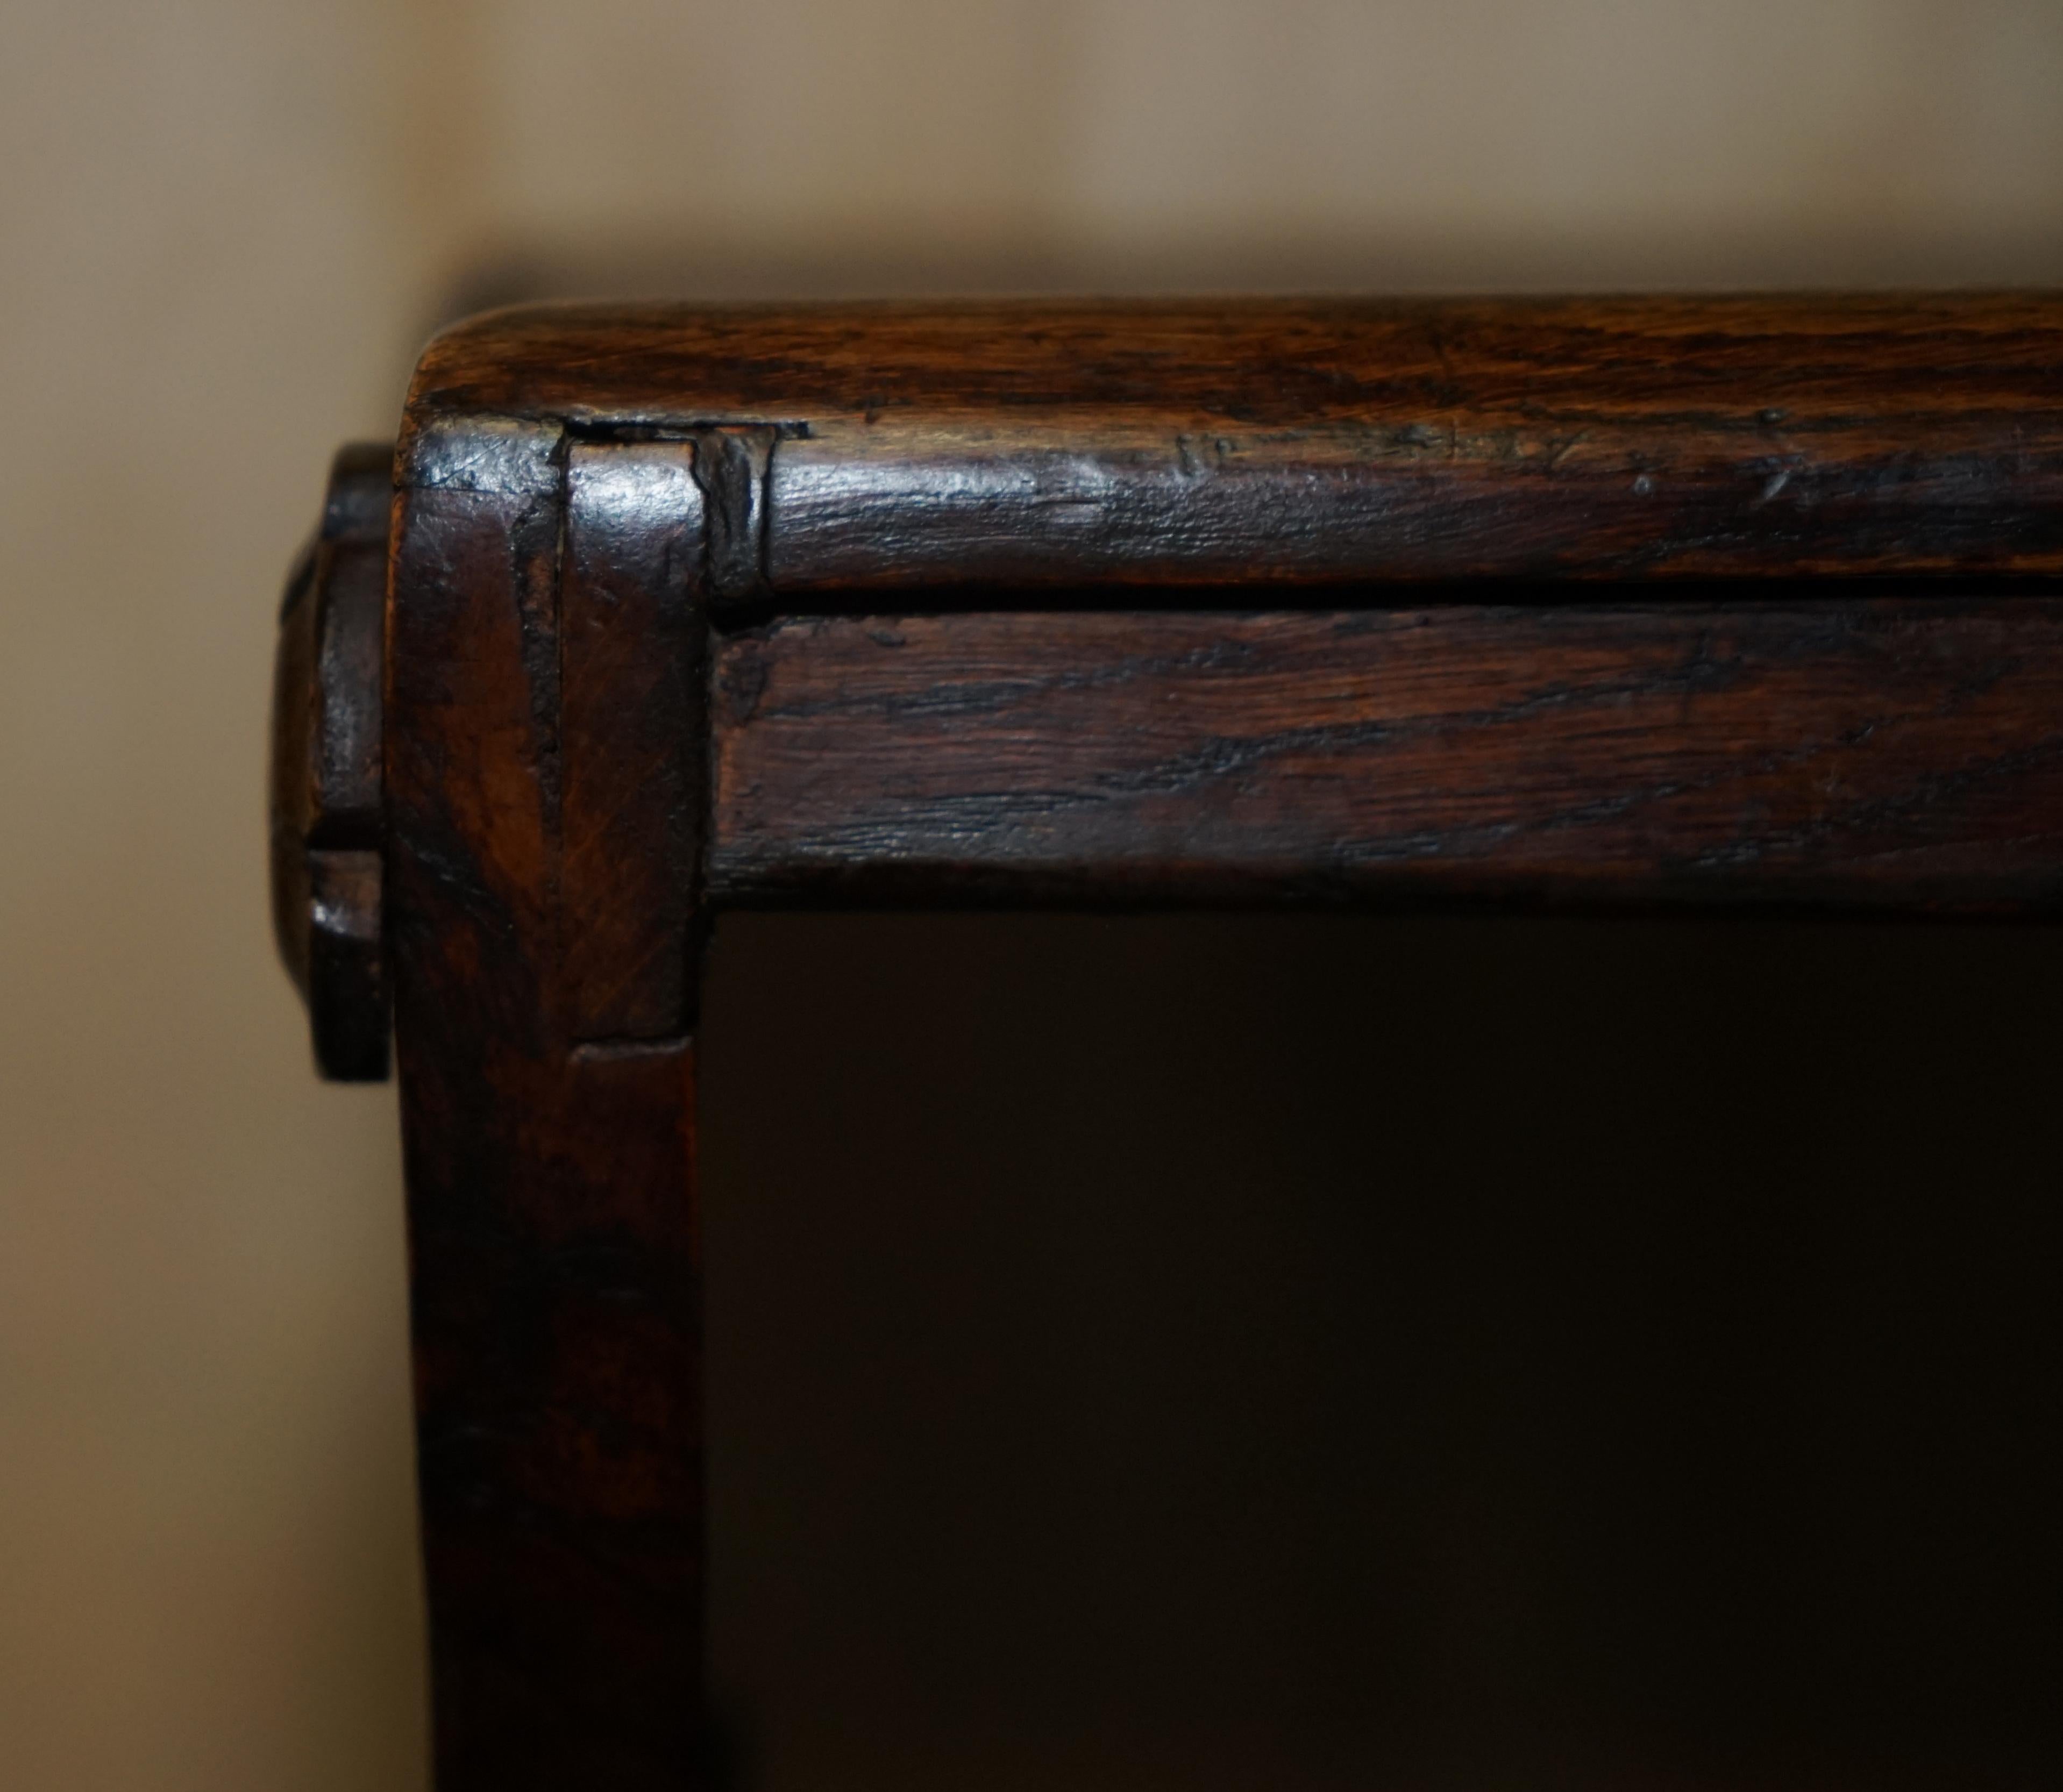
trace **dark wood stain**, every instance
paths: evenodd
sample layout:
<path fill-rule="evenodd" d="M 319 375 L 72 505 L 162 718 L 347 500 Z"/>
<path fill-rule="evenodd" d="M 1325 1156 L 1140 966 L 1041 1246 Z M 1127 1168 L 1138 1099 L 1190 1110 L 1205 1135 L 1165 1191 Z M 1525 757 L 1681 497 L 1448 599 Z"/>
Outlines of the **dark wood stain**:
<path fill-rule="evenodd" d="M 584 1049 L 569 1022 L 611 1009 L 616 984 L 593 1002 L 569 991 L 561 925 L 561 761 L 583 768 L 570 809 L 590 817 L 597 746 L 629 749 L 636 736 L 558 740 L 551 726 L 560 528 L 557 496 L 441 489 L 408 492 L 400 516 L 389 657 L 389 932 L 395 972 L 410 1219 L 420 1473 L 440 1786 L 678 1788 L 689 1780 L 698 1729 L 700 1390 L 692 1154 L 693 1050 L 681 1038 L 612 1050 Z M 580 966 L 635 962 L 652 926 L 650 883 L 625 874 L 626 902 L 588 919 L 622 940 L 582 946 Z M 568 713 L 569 726 L 607 716 L 583 695 Z M 576 647 L 577 690 L 598 668 Z M 601 681 L 621 683 L 605 657 Z"/>
<path fill-rule="evenodd" d="M 392 977 L 408 1168 L 424 1542 L 441 1792 L 708 1785 L 699 1687 L 702 1463 L 692 1039 L 702 930 L 726 904 L 1683 902 L 2053 914 L 2063 877 L 2063 601 L 2027 581 L 2063 574 L 2063 300 L 2029 294 L 1898 296 L 766 308 L 575 307 L 499 315 L 448 332 L 425 355 L 403 426 L 390 544 L 378 466 L 332 500 L 331 536 L 351 544 L 363 621 L 387 544 L 384 788 L 348 729 L 331 765 L 313 713 L 322 647 L 306 600 L 284 619 L 278 743 L 295 844 L 359 854 L 384 901 L 356 962 Z M 299 850 L 275 865 L 286 906 L 308 911 L 313 878 Z"/>
<path fill-rule="evenodd" d="M 601 447 L 574 444 L 568 452 L 566 542 L 560 611 L 564 835 L 560 922 L 570 1031 L 577 1039 L 662 1039 L 682 1033 L 689 1011 L 687 954 L 702 803 L 702 501 L 687 443 Z"/>
<path fill-rule="evenodd" d="M 1501 577 L 1582 578 L 2063 571 L 2063 305 L 2045 295 L 1930 295 L 834 306 L 815 307 L 563 307 L 497 315 L 444 336 L 426 356 L 410 408 L 413 431 L 467 414 L 553 420 L 604 432 L 754 423 L 782 433 L 767 474 L 765 585 L 770 601 L 944 585 L 1323 582 Z M 726 556 L 726 590 L 753 588 Z"/>
<path fill-rule="evenodd" d="M 1942 600 L 1565 609 L 1456 607 L 1357 613 L 963 615 L 794 621 L 723 641 L 717 654 L 712 894 L 718 902 L 1173 903 L 1473 900 L 1749 902 L 2048 910 L 2063 896 L 2063 602 L 1965 604 Z"/>
<path fill-rule="evenodd" d="M 291 576 L 279 621 L 275 665 L 268 807 L 274 929 L 280 954 L 307 1002 L 317 1066 L 324 1077 L 341 1081 L 383 1081 L 389 1071 L 390 997 L 381 942 L 384 626 L 393 452 L 385 444 L 351 444 L 335 457 L 320 528 Z"/>

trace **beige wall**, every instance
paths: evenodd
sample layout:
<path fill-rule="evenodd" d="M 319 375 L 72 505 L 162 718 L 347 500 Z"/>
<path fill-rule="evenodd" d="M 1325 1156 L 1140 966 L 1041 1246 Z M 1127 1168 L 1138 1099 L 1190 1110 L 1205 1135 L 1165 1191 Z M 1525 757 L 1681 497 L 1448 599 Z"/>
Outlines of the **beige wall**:
<path fill-rule="evenodd" d="M 472 174 L 477 221 L 519 238 L 588 224 L 780 237 L 802 231 L 1031 231 L 1069 245 L 1313 239 L 1365 253 L 1399 237 L 1434 265 L 1442 243 L 1502 251 L 1575 235 L 1614 247 L 1598 278 L 1678 266 L 1725 278 L 1707 243 L 1715 232 L 1769 278 L 1824 255 L 1824 238 L 1870 239 L 1887 271 L 1934 272 L 1918 255 L 1944 241 L 2020 235 L 2063 218 L 2056 168 L 2063 153 L 2063 25 L 2052 8 L 2017 0 L 1731 0 L 1720 6 L 1611 0 L 1446 0 L 1438 6 L 1352 0 L 967 0 L 842 7 L 783 1 L 728 8 L 621 0 L 595 9 L 518 0 L 497 12 L 468 106 L 485 147 Z"/>
<path fill-rule="evenodd" d="M 420 1783 L 423 1718 L 410 1497 L 397 1159 L 392 1095 L 320 1089 L 266 931 L 260 849 L 262 745 L 273 596 L 336 440 L 388 428 L 415 339 L 454 293 L 517 284 L 750 288 L 1019 278 L 1429 285 L 2063 278 L 2063 10 L 2039 0 L 17 0 L 1 65 L 0 530 L 6 570 L 0 785 L 0 1783 L 16 1788 L 400 1788 Z"/>

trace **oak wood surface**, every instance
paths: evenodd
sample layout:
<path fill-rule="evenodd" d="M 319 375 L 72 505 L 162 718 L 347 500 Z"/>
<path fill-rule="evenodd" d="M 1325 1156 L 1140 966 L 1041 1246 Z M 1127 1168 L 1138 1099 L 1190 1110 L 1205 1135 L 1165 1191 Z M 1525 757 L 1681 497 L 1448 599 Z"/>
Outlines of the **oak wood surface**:
<path fill-rule="evenodd" d="M 2034 294 L 756 308 L 567 307 L 492 316 L 446 333 L 424 357 L 400 442 L 387 633 L 383 870 L 407 1149 L 424 1535 L 440 1792 L 706 1785 L 698 1684 L 701 1433 L 691 1041 L 702 931 L 723 906 L 801 904 L 1691 902 L 2051 914 L 2057 902 L 2063 778 L 2063 301 Z M 305 683 L 312 640 L 293 637 L 282 663 Z"/>
<path fill-rule="evenodd" d="M 2063 896 L 2063 601 L 1931 599 L 1563 608 L 1454 607 L 1336 613 L 1001 613 L 791 621 L 723 640 L 717 653 L 710 894 L 713 902 L 1209 902 L 1534 900 L 1744 902 L 2049 912 Z"/>
<path fill-rule="evenodd" d="M 561 906 L 569 858 L 609 838 L 593 794 L 616 769 L 650 769 L 644 730 L 618 729 L 602 696 L 622 689 L 662 705 L 666 688 L 573 643 L 574 702 L 561 708 L 558 497 L 440 490 L 407 493 L 399 518 L 388 662 L 388 905 L 408 1190 L 420 1476 L 440 1792 L 601 1786 L 674 1792 L 691 1781 L 699 1732 L 700 1354 L 693 1169 L 693 1047 L 680 1034 L 604 1049 L 584 1047 L 578 1028 L 622 1002 L 617 977 L 674 901 L 625 863 L 620 904 L 581 918 L 605 938 L 568 953 Z M 667 638 L 662 612 L 686 585 L 640 587 L 651 545 L 634 532 L 619 565 L 603 538 L 585 541 L 575 580 L 620 601 L 645 644 Z M 687 722 L 672 714 L 660 756 L 686 750 Z M 583 902 L 607 870 L 577 872 L 569 887 Z M 601 967 L 600 993 L 584 994 L 570 979 Z M 569 805 L 563 766 L 582 769 Z"/>
<path fill-rule="evenodd" d="M 558 595 L 560 707 L 557 742 L 564 768 L 559 923 L 569 1030 L 580 1040 L 677 1037 L 687 1024 L 693 892 L 701 831 L 705 631 L 699 606 L 703 512 L 690 444 L 675 442 L 605 447 L 574 444 L 566 458 L 565 534 Z"/>
<path fill-rule="evenodd" d="M 764 577 L 721 582 L 778 604 L 915 588 L 1562 577 L 1579 578 L 2063 572 L 2063 302 L 2040 294 L 1001 303 L 763 307 L 560 307 L 497 314 L 447 333 L 424 357 L 401 448 L 404 478 L 432 484 L 453 476 L 449 425 L 481 417 L 608 436 L 745 425 L 774 432 L 758 543 Z"/>

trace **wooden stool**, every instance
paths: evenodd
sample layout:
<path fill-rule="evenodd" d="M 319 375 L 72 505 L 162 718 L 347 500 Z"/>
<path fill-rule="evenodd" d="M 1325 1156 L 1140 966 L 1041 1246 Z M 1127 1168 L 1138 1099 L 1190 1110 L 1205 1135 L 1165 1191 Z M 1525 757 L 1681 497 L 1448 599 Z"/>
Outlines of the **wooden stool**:
<path fill-rule="evenodd" d="M 443 1792 L 702 1784 L 698 1617 L 702 1561 L 694 1046 L 699 966 L 714 917 L 739 906 L 1641 906 L 2048 915 L 2063 894 L 2063 606 L 2046 582 L 2063 571 L 2063 301 L 2021 295 L 1893 297 L 545 309 L 496 315 L 445 333 L 423 358 L 396 449 L 347 449 L 281 618 L 272 849 L 278 926 L 328 1075 L 383 1077 L 392 1016 L 404 1104 L 438 1779 Z"/>

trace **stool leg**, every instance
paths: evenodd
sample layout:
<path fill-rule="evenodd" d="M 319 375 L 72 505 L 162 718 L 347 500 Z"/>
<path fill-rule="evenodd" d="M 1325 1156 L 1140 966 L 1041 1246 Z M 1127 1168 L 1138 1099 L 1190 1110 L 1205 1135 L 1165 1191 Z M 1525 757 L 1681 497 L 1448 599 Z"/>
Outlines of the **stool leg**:
<path fill-rule="evenodd" d="M 408 1186 L 420 1473 L 439 1792 L 659 1792 L 701 1784 L 702 1474 L 698 1260 L 694 1180 L 694 1049 L 682 1010 L 669 1037 L 585 1038 L 595 1005 L 569 988 L 566 966 L 595 958 L 593 916 L 569 932 L 562 896 L 567 826 L 561 697 L 564 488 L 539 491 L 408 490 L 400 502 L 388 625 L 388 907 Z"/>

